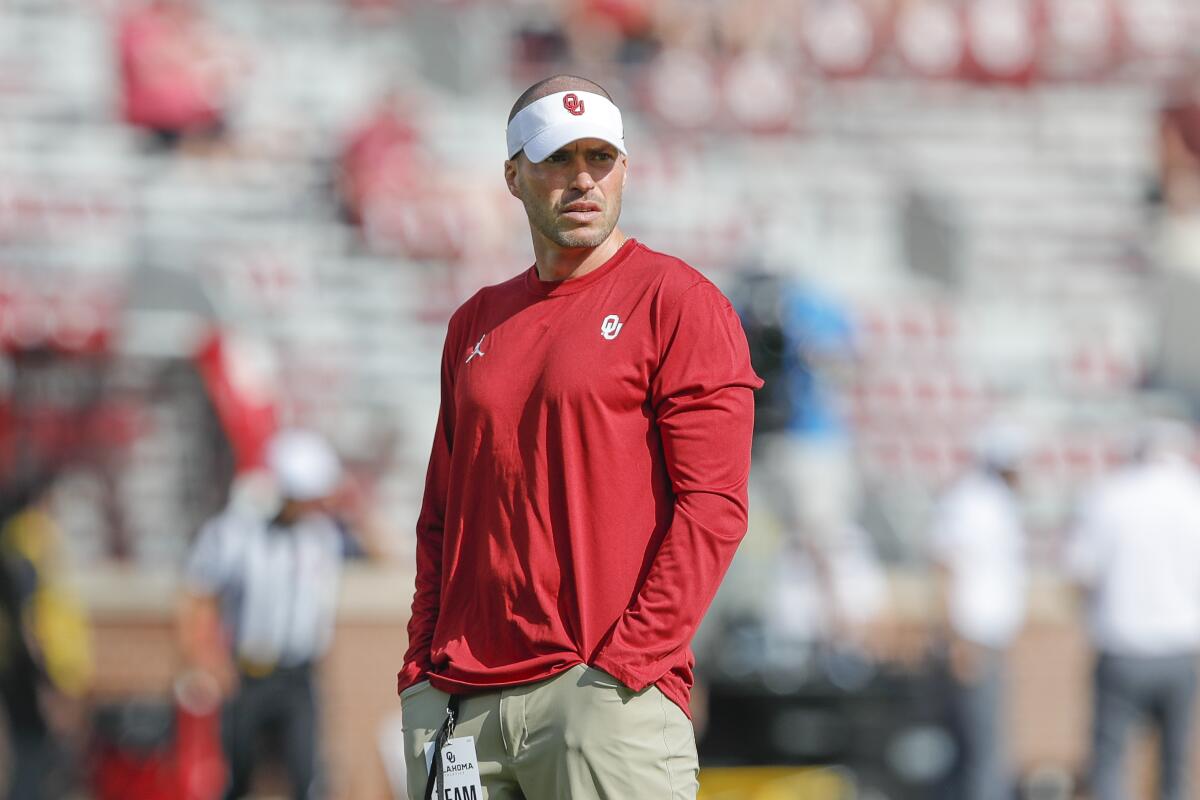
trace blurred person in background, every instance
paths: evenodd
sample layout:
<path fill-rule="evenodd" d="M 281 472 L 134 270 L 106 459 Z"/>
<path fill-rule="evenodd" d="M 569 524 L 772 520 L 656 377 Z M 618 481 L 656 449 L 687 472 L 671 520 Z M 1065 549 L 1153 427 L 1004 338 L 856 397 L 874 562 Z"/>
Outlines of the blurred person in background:
<path fill-rule="evenodd" d="M 809 549 L 794 541 L 787 542 L 775 556 L 775 572 L 767 594 L 770 599 L 766 616 L 767 632 L 776 645 L 782 645 L 782 653 L 795 656 L 795 647 L 824 648 L 826 673 L 834 682 L 844 684 L 842 677 L 833 673 L 836 668 L 857 663 L 865 657 L 875 658 L 886 610 L 888 589 L 886 572 L 880 560 L 869 532 L 849 521 L 846 528 L 823 546 L 820 567 L 827 572 L 823 577 L 817 573 L 818 566 Z M 776 664 L 778 668 L 796 668 L 796 664 Z"/>
<path fill-rule="evenodd" d="M 1189 777 L 1197 657 L 1200 653 L 1200 476 L 1190 458 L 1195 444 L 1190 426 L 1160 419 L 1146 424 L 1132 458 L 1124 467 L 1100 482 L 1081 503 L 1066 551 L 1068 572 L 1080 586 L 1087 609 L 1090 635 L 1097 654 L 1093 691 L 1093 734 L 1089 773 L 1090 788 L 1096 800 L 1119 800 L 1128 796 L 1124 758 L 1131 729 L 1148 720 L 1159 733 L 1158 799 L 1181 800 L 1190 796 Z"/>
<path fill-rule="evenodd" d="M 368 251 L 395 256 L 405 261 L 434 261 L 455 267 L 453 277 L 465 274 L 480 262 L 493 263 L 498 249 L 511 247 L 512 235 L 497 207 L 508 200 L 462 162 L 449 167 L 434 162 L 421 129 L 428 120 L 421 115 L 428 96 L 409 82 L 393 85 L 365 115 L 348 129 L 335 160 L 332 191 L 342 220 L 355 228 L 356 244 Z M 473 219 L 470 228 L 460 225 L 464 216 Z"/>
<path fill-rule="evenodd" d="M 583 64 L 590 68 L 610 69 L 613 64 L 637 64 L 646 62 L 657 50 L 655 0 L 570 0 L 562 16 L 563 27 L 570 50 L 570 63 Z"/>
<path fill-rule="evenodd" d="M 1182 393 L 1192 398 L 1193 405 L 1200 396 L 1200 375 L 1194 353 L 1197 328 L 1196 306 L 1200 299 L 1200 77 L 1193 68 L 1187 76 L 1165 92 L 1166 98 L 1158 118 L 1158 169 L 1150 193 L 1149 215 L 1148 260 L 1152 268 L 1150 290 L 1154 303 L 1154 322 L 1157 328 L 1157 359 L 1150 377 L 1152 387 Z"/>
<path fill-rule="evenodd" d="M 417 574 L 407 651 L 399 677 L 410 796 L 429 797 L 449 736 L 460 746 L 472 738 L 483 795 L 535 800 L 697 796 L 698 762 L 688 703 L 693 680 L 690 642 L 745 532 L 754 389 L 759 387 L 736 314 L 721 292 L 697 271 L 624 235 L 617 226 L 627 167 L 621 113 L 603 88 L 581 77 L 557 76 L 534 84 L 516 101 L 507 123 L 507 189 L 525 206 L 536 263 L 511 280 L 481 290 L 451 317 L 443 355 L 441 405 L 417 530 Z"/>
<path fill-rule="evenodd" d="M 91 682 L 92 666 L 89 628 L 81 606 L 62 584 L 58 529 L 45 504 L 52 481 L 49 477 L 14 487 L 11 483 L 0 498 L 0 693 L 7 722 L 11 772 L 6 797 L 12 800 L 36 800 L 67 795 L 73 776 L 66 733 Z"/>
<path fill-rule="evenodd" d="M 847 312 L 832 296 L 808 283 L 772 269 L 754 268 L 742 271 L 734 294 L 756 372 L 766 380 L 763 389 L 756 393 L 754 449 L 757 461 L 756 475 L 783 530 L 784 564 L 801 561 L 804 572 L 811 568 L 818 594 L 819 618 L 828 638 L 838 640 L 849 634 L 850 616 L 858 613 L 844 604 L 847 597 L 837 586 L 835 561 L 849 553 L 874 554 L 870 540 L 858 541 L 859 534 L 867 534 L 854 524 L 860 493 L 857 470 L 853 460 L 850 433 L 835 400 L 834 390 L 855 360 L 855 335 Z M 784 569 L 778 577 L 783 582 L 800 580 L 800 575 Z"/>
<path fill-rule="evenodd" d="M 1200 105 L 1190 87 L 1184 96 L 1167 103 L 1159 113 L 1158 148 L 1158 173 L 1151 199 L 1162 202 L 1168 213 L 1192 218 L 1200 208 Z"/>
<path fill-rule="evenodd" d="M 1009 424 L 993 424 L 982 431 L 975 446 L 975 465 L 946 492 L 935 509 L 930 537 L 930 554 L 937 569 L 940 635 L 937 643 L 944 649 L 951 683 L 951 723 L 957 746 L 957 760 L 947 788 L 946 800 L 998 800 L 1012 796 L 1012 781 L 1005 737 L 1006 659 L 1010 647 L 1024 625 L 1027 592 L 1026 537 L 1015 492 L 1019 479 L 1019 466 L 1028 446 L 1024 430 Z"/>
<path fill-rule="evenodd" d="M 369 204 L 382 192 L 389 191 L 401 194 L 406 190 L 417 190 L 425 164 L 420 132 L 414 123 L 417 112 L 398 87 L 389 90 L 360 122 L 349 131 L 337 159 L 336 192 L 342 216 L 352 225 L 359 226 L 364 223 Z"/>
<path fill-rule="evenodd" d="M 202 528 L 187 559 L 180 631 L 184 656 L 189 665 L 214 675 L 227 697 L 222 716 L 222 743 L 230 774 L 224 797 L 244 797 L 250 789 L 263 738 L 272 735 L 280 746 L 293 798 L 326 796 L 319 769 L 320 725 L 316 678 L 317 664 L 332 642 L 344 546 L 342 533 L 327 504 L 339 486 L 342 469 L 337 455 L 323 437 L 305 430 L 286 430 L 276 435 L 268 445 L 267 460 L 280 500 L 275 514 L 264 514 L 252 504 L 235 502 Z"/>
<path fill-rule="evenodd" d="M 189 150 L 209 150 L 223 138 L 227 120 L 230 71 L 228 50 L 208 23 L 200 7 L 192 0 L 151 0 L 127 6 L 118 23 L 116 48 L 118 60 L 123 118 L 128 124 L 147 131 L 156 147 L 168 150 L 186 146 Z"/>

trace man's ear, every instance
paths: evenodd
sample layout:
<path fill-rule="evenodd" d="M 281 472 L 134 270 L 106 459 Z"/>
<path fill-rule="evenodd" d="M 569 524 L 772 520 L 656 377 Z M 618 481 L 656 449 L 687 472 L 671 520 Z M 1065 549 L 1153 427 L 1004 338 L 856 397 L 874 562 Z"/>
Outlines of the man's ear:
<path fill-rule="evenodd" d="M 626 156 L 622 155 L 621 157 L 623 164 L 624 168 L 624 172 L 622 178 L 622 187 L 624 188 L 627 181 L 628 175 L 628 160 Z"/>
<path fill-rule="evenodd" d="M 517 181 L 517 160 L 520 156 L 520 153 L 517 156 L 504 162 L 504 175 L 506 184 L 511 195 L 519 199 L 520 197 Z"/>

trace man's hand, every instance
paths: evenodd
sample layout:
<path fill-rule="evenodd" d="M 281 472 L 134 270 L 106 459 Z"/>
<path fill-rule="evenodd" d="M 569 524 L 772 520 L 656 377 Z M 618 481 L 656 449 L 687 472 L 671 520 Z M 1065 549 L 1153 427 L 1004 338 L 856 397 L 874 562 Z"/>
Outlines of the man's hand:
<path fill-rule="evenodd" d="M 213 595 L 185 592 L 180 604 L 177 623 L 181 654 L 187 668 L 201 671 L 214 679 L 223 697 L 228 696 L 237 688 L 238 680 L 237 671 L 232 661 L 225 633 L 221 621 L 218 598 Z"/>
<path fill-rule="evenodd" d="M 948 657 L 951 674 L 959 683 L 968 685 L 977 683 L 981 680 L 986 660 L 985 647 L 956 636 L 951 638 L 948 649 Z"/>

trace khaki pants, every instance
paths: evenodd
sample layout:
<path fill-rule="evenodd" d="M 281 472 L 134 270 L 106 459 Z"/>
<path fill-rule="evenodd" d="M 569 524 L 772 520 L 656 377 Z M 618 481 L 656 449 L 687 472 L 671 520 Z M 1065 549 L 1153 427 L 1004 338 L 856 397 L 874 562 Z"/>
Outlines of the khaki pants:
<path fill-rule="evenodd" d="M 654 687 L 635 693 L 605 672 L 580 664 L 546 681 L 463 697 L 454 737 L 474 736 L 485 799 L 494 800 L 693 800 L 698 792 L 698 762 L 692 724 L 683 711 Z M 423 750 L 444 718 L 449 696 L 424 681 L 405 690 L 401 697 L 408 790 L 411 800 L 423 799 L 427 775 Z"/>

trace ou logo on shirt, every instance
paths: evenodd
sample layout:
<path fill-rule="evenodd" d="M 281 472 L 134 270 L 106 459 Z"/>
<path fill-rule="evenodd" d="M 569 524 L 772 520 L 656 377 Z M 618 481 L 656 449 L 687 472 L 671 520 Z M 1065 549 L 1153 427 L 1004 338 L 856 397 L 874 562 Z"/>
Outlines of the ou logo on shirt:
<path fill-rule="evenodd" d="M 616 338 L 624 324 L 620 320 L 618 315 L 610 314 L 603 319 L 601 327 L 601 333 L 604 338 L 608 340 L 612 340 Z"/>

